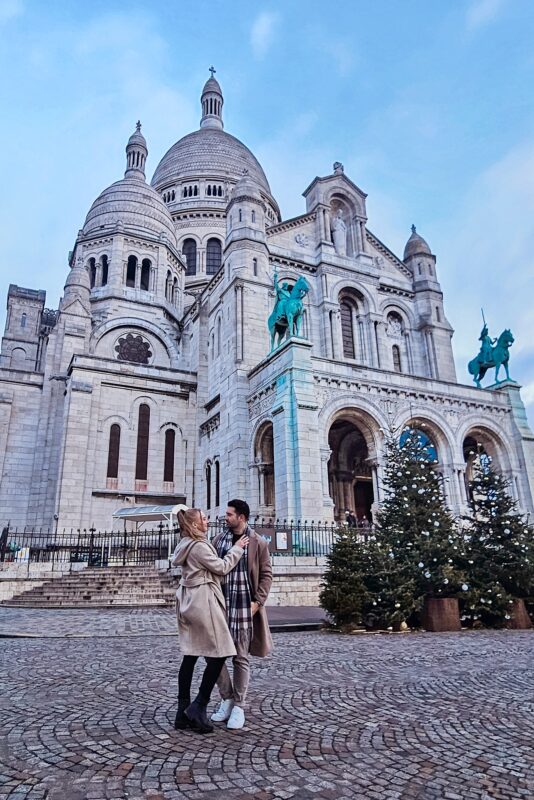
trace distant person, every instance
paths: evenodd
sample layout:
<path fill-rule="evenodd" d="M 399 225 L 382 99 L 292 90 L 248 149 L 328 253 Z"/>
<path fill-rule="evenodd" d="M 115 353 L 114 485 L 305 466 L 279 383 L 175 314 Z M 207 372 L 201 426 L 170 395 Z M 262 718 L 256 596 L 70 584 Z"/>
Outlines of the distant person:
<path fill-rule="evenodd" d="M 220 722 L 227 721 L 228 729 L 241 729 L 245 722 L 245 704 L 250 678 L 250 655 L 264 657 L 272 651 L 272 641 L 265 606 L 272 582 L 272 571 L 268 543 L 248 526 L 250 511 L 248 504 L 242 500 L 236 499 L 229 501 L 225 516 L 227 529 L 214 538 L 213 544 L 220 558 L 224 558 L 234 545 L 244 535 L 248 536 L 249 542 L 245 555 L 223 579 L 223 590 L 226 601 L 228 623 L 237 653 L 233 658 L 233 674 L 231 679 L 226 663 L 223 667 L 217 682 L 222 700 L 217 710 L 211 717 L 212 721 Z"/>
<path fill-rule="evenodd" d="M 347 509 L 345 513 L 345 520 L 348 527 L 353 528 L 357 527 L 357 519 L 352 510 Z"/>
<path fill-rule="evenodd" d="M 213 728 L 208 719 L 206 710 L 214 687 L 227 657 L 236 655 L 236 648 L 227 624 L 225 601 L 221 586 L 221 579 L 243 559 L 249 540 L 247 534 L 237 537 L 223 557 L 219 557 L 213 546 L 207 541 L 208 519 L 202 511 L 193 508 L 179 511 L 177 517 L 181 533 L 181 538 L 172 556 L 172 564 L 182 568 L 176 603 L 180 649 L 183 655 L 178 681 L 178 707 L 174 727 L 179 730 L 189 727 L 200 733 L 212 732 Z M 197 696 L 191 704 L 190 691 L 195 664 L 200 656 L 206 658 L 206 664 Z"/>

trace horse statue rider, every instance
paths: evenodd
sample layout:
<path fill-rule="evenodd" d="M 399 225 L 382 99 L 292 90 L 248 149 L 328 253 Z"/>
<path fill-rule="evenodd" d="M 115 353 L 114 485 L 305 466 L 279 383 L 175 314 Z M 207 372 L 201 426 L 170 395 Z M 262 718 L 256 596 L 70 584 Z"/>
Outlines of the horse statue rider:
<path fill-rule="evenodd" d="M 484 319 L 484 324 L 479 339 L 481 343 L 479 354 L 468 363 L 468 370 L 471 375 L 478 388 L 482 388 L 480 382 L 483 378 L 487 370 L 493 367 L 495 368 L 495 383 L 499 383 L 498 377 L 501 365 L 505 368 L 507 380 L 511 380 L 510 378 L 508 365 L 509 361 L 509 347 L 514 343 L 514 337 L 509 329 L 505 329 L 497 339 L 493 339 L 489 336 L 487 324 Z"/>
<path fill-rule="evenodd" d="M 278 281 L 278 274 L 274 273 L 274 287 L 276 295 L 276 303 L 273 311 L 269 317 L 268 322 L 270 337 L 270 353 L 275 349 L 275 339 L 278 335 L 276 346 L 280 345 L 285 336 L 300 336 L 300 326 L 303 313 L 303 299 L 309 291 L 309 285 L 301 275 L 297 280 L 292 289 L 286 281 L 281 286 Z"/>

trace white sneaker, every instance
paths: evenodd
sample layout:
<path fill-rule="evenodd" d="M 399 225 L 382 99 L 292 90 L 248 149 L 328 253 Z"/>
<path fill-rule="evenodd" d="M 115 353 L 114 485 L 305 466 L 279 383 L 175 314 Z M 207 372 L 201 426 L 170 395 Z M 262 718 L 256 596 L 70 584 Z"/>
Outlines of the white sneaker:
<path fill-rule="evenodd" d="M 234 706 L 234 701 L 231 699 L 227 699 L 220 702 L 217 708 L 211 716 L 210 719 L 215 722 L 223 722 L 228 720 L 232 714 L 232 710 Z"/>
<path fill-rule="evenodd" d="M 245 715 L 243 709 L 237 706 L 234 706 L 229 717 L 227 724 L 227 729 L 239 729 L 243 728 L 245 721 Z"/>

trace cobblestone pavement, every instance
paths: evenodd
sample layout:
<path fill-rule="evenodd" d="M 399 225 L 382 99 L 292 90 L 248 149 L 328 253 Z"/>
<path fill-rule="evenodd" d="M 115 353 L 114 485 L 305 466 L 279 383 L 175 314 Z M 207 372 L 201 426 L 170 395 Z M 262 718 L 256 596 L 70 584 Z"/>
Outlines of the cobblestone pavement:
<path fill-rule="evenodd" d="M 0 636 L 26 636 L 49 637 L 168 635 L 176 636 L 177 631 L 174 607 L 162 608 L 139 607 L 127 608 L 63 609 L 0 607 Z M 271 606 L 267 608 L 270 624 L 278 625 L 318 623 L 324 619 L 325 613 L 321 609 L 312 607 L 277 607 Z"/>
<path fill-rule="evenodd" d="M 472 633 L 338 636 L 326 632 L 275 634 L 276 653 L 268 659 L 254 661 L 250 709 L 245 730 L 232 732 L 220 725 L 212 736 L 172 730 L 179 656 L 176 641 L 170 636 L 76 639 L 5 639 L 0 643 L 3 653 L 1 707 L 3 722 L 0 743 L 0 797 L 12 800 L 213 800 L 327 799 L 378 800 L 505 800 L 534 797 L 534 632 L 496 631 Z"/>

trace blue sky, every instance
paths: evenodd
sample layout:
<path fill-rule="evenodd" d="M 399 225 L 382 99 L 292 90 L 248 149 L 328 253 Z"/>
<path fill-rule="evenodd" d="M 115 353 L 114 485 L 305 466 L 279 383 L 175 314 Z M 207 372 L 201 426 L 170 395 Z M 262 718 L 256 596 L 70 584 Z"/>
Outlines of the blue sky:
<path fill-rule="evenodd" d="M 413 221 L 436 254 L 447 314 L 456 331 L 454 342 L 459 381 L 469 382 L 464 363 L 476 353 L 482 305 L 493 336 L 510 326 L 516 337 L 511 360 L 511 375 L 523 385 L 523 397 L 534 423 L 534 337 L 533 333 L 534 233 L 534 2 L 527 0 L 339 0 L 335 4 L 306 0 L 267 3 L 236 0 L 121 2 L 32 2 L 28 0 L 0 0 L 0 81 L 2 184 L 0 195 L 0 295 L 5 298 L 9 282 L 47 290 L 47 306 L 56 307 L 67 272 L 67 256 L 92 202 L 102 189 L 123 175 L 125 143 L 139 117 L 149 145 L 149 176 L 165 151 L 179 138 L 199 126 L 199 94 L 213 62 L 225 96 L 225 127 L 249 146 L 262 163 L 285 218 L 304 212 L 303 191 L 315 175 L 329 174 L 334 160 L 343 161 L 347 174 L 368 194 L 369 228 L 400 256 Z"/>

